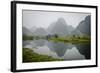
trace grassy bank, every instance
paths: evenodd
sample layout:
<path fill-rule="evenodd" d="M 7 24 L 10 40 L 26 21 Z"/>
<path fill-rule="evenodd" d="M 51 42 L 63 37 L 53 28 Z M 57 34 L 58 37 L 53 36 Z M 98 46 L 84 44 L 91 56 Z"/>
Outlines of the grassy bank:
<path fill-rule="evenodd" d="M 49 41 L 59 42 L 70 43 L 85 44 L 91 43 L 90 42 L 90 38 L 81 38 L 69 37 L 60 37 L 58 38 L 50 38 Z"/>
<path fill-rule="evenodd" d="M 33 36 L 31 36 L 23 35 L 23 40 L 33 40 L 34 39 Z"/>
<path fill-rule="evenodd" d="M 42 39 L 56 42 L 60 42 L 69 43 L 82 44 L 86 44 L 90 43 L 91 38 L 89 38 L 91 37 L 87 35 L 83 36 L 79 35 L 77 36 L 73 35 L 75 36 L 67 36 L 63 37 L 59 36 L 55 35 L 57 36 L 29 36 L 23 35 L 23 40 L 37 40 Z"/>
<path fill-rule="evenodd" d="M 23 48 L 23 61 L 24 63 L 31 62 L 39 62 L 52 61 L 62 61 L 62 59 L 53 58 L 50 56 L 45 55 L 41 55 L 36 53 L 32 50 L 28 48 Z"/>

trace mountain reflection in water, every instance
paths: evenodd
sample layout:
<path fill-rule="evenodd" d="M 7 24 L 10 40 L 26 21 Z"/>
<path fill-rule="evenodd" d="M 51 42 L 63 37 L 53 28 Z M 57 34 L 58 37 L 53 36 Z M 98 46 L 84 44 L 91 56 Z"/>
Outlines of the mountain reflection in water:
<path fill-rule="evenodd" d="M 34 51 L 35 52 L 39 54 L 51 56 L 55 58 L 58 58 L 66 60 L 77 60 L 90 59 L 91 58 L 91 54 L 90 50 L 91 52 L 90 45 L 91 44 L 74 44 L 68 43 L 58 42 L 54 42 L 41 39 L 40 40 L 26 41 L 23 42 L 23 47 L 26 48 L 32 48 Z"/>

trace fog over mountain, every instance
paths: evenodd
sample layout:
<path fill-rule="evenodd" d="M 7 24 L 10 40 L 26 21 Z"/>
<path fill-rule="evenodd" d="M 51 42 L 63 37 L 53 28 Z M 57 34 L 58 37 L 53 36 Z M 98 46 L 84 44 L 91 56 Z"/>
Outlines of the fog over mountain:
<path fill-rule="evenodd" d="M 92 34 L 91 33 L 91 16 L 89 15 L 87 16 L 86 16 L 84 20 L 80 22 L 78 26 L 77 25 L 76 29 L 71 32 L 72 35 L 85 35 L 83 34 L 88 35 Z"/>
<path fill-rule="evenodd" d="M 85 20 L 81 21 L 77 27 L 76 29 L 78 29 L 81 33 L 89 35 L 91 34 L 91 16 L 89 15 L 87 16 L 86 16 Z"/>
<path fill-rule="evenodd" d="M 37 36 L 43 36 L 47 35 L 47 33 L 45 29 L 43 28 L 37 28 L 34 32 L 33 30 L 33 34 Z"/>
<path fill-rule="evenodd" d="M 35 26 L 29 29 L 28 29 L 24 27 L 23 28 L 23 34 L 32 35 L 42 36 L 51 35 L 55 35 L 56 34 L 62 36 L 60 35 L 64 36 L 67 35 L 65 36 L 70 35 L 83 35 L 81 34 L 85 35 L 83 34 L 90 35 L 91 34 L 90 30 L 91 32 L 90 26 L 91 28 L 91 16 L 89 15 L 87 16 L 86 16 L 84 20 L 80 21 L 79 25 L 75 28 L 74 29 L 72 25 L 68 25 L 64 18 L 60 18 L 56 21 L 51 23 L 50 24 L 47 29 L 40 27 L 42 28 L 39 28 L 35 27 Z"/>
<path fill-rule="evenodd" d="M 82 31 L 81 33 L 80 30 L 76 29 L 72 31 L 71 34 L 72 35 L 82 35 Z"/>
<path fill-rule="evenodd" d="M 60 18 L 55 22 L 54 22 L 49 26 L 47 30 L 49 33 L 47 34 L 51 34 L 64 35 L 69 35 L 74 28 L 70 25 L 71 26 L 67 25 L 66 21 L 62 18 Z"/>
<path fill-rule="evenodd" d="M 38 28 L 34 26 L 29 29 L 32 33 L 33 32 Z"/>
<path fill-rule="evenodd" d="M 29 35 L 29 36 L 34 34 L 27 28 L 23 26 L 22 29 L 23 35 Z"/>

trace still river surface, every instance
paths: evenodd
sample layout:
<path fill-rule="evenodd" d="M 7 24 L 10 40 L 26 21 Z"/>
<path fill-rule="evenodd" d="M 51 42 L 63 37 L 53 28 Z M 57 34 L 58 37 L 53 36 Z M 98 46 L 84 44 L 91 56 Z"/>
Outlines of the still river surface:
<path fill-rule="evenodd" d="M 55 42 L 42 39 L 38 39 L 40 40 L 33 40 L 29 41 L 31 40 L 23 41 L 23 47 L 26 48 L 32 48 L 34 52 L 39 53 L 37 54 L 52 56 L 53 58 L 57 58 L 67 60 L 81 60 L 90 59 L 91 57 L 91 53 L 90 44 L 75 44 L 69 43 L 59 42 Z"/>

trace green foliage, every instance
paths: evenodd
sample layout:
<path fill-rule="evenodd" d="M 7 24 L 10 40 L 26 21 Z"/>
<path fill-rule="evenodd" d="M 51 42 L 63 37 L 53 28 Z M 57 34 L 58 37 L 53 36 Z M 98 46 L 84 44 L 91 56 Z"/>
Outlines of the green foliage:
<path fill-rule="evenodd" d="M 52 61 L 64 61 L 61 59 L 52 58 L 51 56 L 44 55 L 41 55 L 36 53 L 32 50 L 28 48 L 23 48 L 23 61 L 24 63 L 27 62 L 25 63 L 30 62 L 39 62 Z"/>
<path fill-rule="evenodd" d="M 82 44 L 80 43 L 84 44 L 82 43 L 86 44 L 89 44 L 91 39 L 89 35 L 75 35 L 69 36 L 65 36 L 61 37 L 63 36 L 58 36 L 56 33 L 55 35 L 51 35 L 43 36 L 29 36 L 23 35 L 23 40 L 34 40 L 45 39 L 50 41 L 59 42 L 69 43 L 73 43 Z"/>
<path fill-rule="evenodd" d="M 23 40 L 33 40 L 35 38 L 33 36 L 29 36 L 23 35 Z"/>
<path fill-rule="evenodd" d="M 48 40 L 58 42 L 71 43 L 84 44 L 89 44 L 90 42 L 90 37 L 88 36 L 78 36 L 74 35 L 72 36 L 62 37 L 54 38 L 54 37 Z"/>

